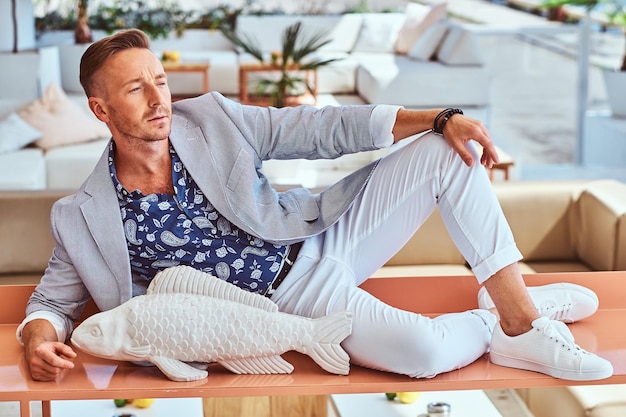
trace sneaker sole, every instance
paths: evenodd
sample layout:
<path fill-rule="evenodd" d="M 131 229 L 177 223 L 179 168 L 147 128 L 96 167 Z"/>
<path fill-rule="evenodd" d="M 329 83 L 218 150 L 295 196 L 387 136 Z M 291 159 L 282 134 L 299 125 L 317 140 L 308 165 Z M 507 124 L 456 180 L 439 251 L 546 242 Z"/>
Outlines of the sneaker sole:
<path fill-rule="evenodd" d="M 561 379 L 577 381 L 587 381 L 605 379 L 611 377 L 613 374 L 613 368 L 583 373 L 575 371 L 564 370 L 539 363 L 517 358 L 501 355 L 492 351 L 488 354 L 491 362 L 497 365 L 507 367 L 533 371 L 537 372 Z"/>

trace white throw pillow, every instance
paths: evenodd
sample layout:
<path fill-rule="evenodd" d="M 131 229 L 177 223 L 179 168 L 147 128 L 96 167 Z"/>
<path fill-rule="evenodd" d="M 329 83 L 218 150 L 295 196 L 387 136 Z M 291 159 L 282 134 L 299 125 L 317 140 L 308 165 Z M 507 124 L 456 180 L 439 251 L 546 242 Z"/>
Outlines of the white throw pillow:
<path fill-rule="evenodd" d="M 408 52 L 407 56 L 412 59 L 420 61 L 429 61 L 434 57 L 446 34 L 448 29 L 448 22 L 444 20 L 438 22 L 431 26 L 417 39 Z"/>
<path fill-rule="evenodd" d="M 395 45 L 395 52 L 399 54 L 407 54 L 412 46 L 425 32 L 432 25 L 446 18 L 446 3 L 442 3 L 436 4 L 430 7 L 415 3 L 409 3 L 405 10 L 406 18 L 403 25 L 399 31 Z"/>
<path fill-rule="evenodd" d="M 459 26 L 450 26 L 450 27 L 437 53 L 437 60 L 447 65 L 470 66 L 479 66 L 484 65 L 484 60 L 479 48 L 476 40 L 472 32 Z"/>
<path fill-rule="evenodd" d="M 393 53 L 395 44 L 400 28 L 403 23 L 404 15 L 397 13 L 366 13 L 363 18 L 363 22 L 355 45 L 352 51 L 359 52 Z"/>
<path fill-rule="evenodd" d="M 0 121 L 0 154 L 2 154 L 16 151 L 31 143 L 42 136 L 41 132 L 31 126 L 23 120 L 15 113 L 12 113 L 4 119 Z"/>
<path fill-rule="evenodd" d="M 34 101 L 19 112 L 19 116 L 29 124 L 42 132 L 42 137 L 34 143 L 45 150 L 58 146 L 84 142 L 110 136 L 110 133 L 106 125 L 90 115 L 68 97 L 56 84 L 52 83 L 45 91 L 43 97 Z"/>

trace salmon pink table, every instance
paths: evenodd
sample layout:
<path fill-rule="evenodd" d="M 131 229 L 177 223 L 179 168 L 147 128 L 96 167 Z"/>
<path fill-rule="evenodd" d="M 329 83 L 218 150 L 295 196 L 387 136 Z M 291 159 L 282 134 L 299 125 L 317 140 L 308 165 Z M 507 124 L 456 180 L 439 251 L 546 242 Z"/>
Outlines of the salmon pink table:
<path fill-rule="evenodd" d="M 486 355 L 467 367 L 429 379 L 417 379 L 353 366 L 348 376 L 331 375 L 321 369 L 307 357 L 291 351 L 282 356 L 294 365 L 295 369 L 291 375 L 235 375 L 218 365 L 210 365 L 208 379 L 194 382 L 171 382 L 156 367 L 141 367 L 126 363 L 99 359 L 80 352 L 75 362 L 75 368 L 66 372 L 55 382 L 35 382 L 28 376 L 22 348 L 15 339 L 15 331 L 24 314 L 23 309 L 33 286 L 0 286 L 0 401 L 20 401 L 21 417 L 30 416 L 30 401 L 42 401 L 44 417 L 50 416 L 50 400 L 137 398 L 279 396 L 394 392 L 407 391 L 431 391 L 518 388 L 527 387 L 626 383 L 626 333 L 620 330 L 626 319 L 626 271 L 610 272 L 543 274 L 525 275 L 528 286 L 563 281 L 583 284 L 595 290 L 600 297 L 600 309 L 594 316 L 570 326 L 579 345 L 612 361 L 615 372 L 614 376 L 605 380 L 580 383 L 555 379 L 538 373 L 501 367 L 491 364 Z M 362 286 L 385 301 L 398 307 L 431 315 L 477 308 L 476 294 L 479 287 L 473 277 L 426 277 L 371 279 Z"/>

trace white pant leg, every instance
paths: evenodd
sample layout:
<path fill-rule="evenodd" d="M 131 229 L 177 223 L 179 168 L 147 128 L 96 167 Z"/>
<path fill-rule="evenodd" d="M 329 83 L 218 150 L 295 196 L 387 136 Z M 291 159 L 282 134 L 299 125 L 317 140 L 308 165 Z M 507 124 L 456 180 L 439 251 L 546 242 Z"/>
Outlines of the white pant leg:
<path fill-rule="evenodd" d="M 393 308 L 375 299 L 356 287 L 399 250 L 428 217 L 437 203 L 450 234 L 481 282 L 503 267 L 521 258 L 483 167 L 477 164 L 469 169 L 441 137 L 426 135 L 382 159 L 366 188 L 349 211 L 332 227 L 323 234 L 307 240 L 294 267 L 272 298 L 283 311 L 316 318 L 335 311 L 348 310 L 353 312 L 353 333 L 343 344 L 354 363 L 373 368 L 420 377 L 428 377 L 467 365 L 487 351 L 495 318 L 483 312 L 481 316 L 468 312 L 441 316 L 434 320 Z"/>
<path fill-rule="evenodd" d="M 467 167 L 441 136 L 427 134 L 387 156 L 380 162 L 363 193 L 358 197 L 353 206 L 337 223 L 325 233 L 325 245 L 333 245 L 324 251 L 325 255 L 332 252 L 354 268 L 357 285 L 367 279 L 389 259 L 398 252 L 430 215 L 437 204 L 451 238 L 472 269 L 480 284 L 504 267 L 522 258 L 484 168 L 476 161 L 473 167 Z M 469 148 L 476 155 L 474 147 Z"/>
<path fill-rule="evenodd" d="M 474 361 L 488 351 L 493 327 L 496 321 L 495 316 L 486 311 L 453 313 L 439 316 L 433 319 L 389 306 L 358 287 L 354 285 L 354 274 L 346 265 L 329 257 L 308 256 L 305 252 L 315 252 L 313 247 L 324 239 L 307 240 L 288 278 L 297 278 L 284 281 L 272 297 L 282 311 L 315 318 L 339 311 L 352 311 L 352 334 L 343 341 L 342 345 L 349 355 L 351 363 L 374 369 L 403 374 L 413 377 L 430 377 L 462 367 Z"/>

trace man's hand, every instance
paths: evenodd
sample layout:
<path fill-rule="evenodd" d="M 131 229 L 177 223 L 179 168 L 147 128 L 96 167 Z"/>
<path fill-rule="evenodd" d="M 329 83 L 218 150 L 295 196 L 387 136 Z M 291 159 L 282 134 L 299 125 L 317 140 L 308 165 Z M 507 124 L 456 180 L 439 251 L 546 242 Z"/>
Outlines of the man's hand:
<path fill-rule="evenodd" d="M 443 129 L 443 137 L 446 141 L 460 156 L 467 166 L 472 166 L 474 162 L 474 158 L 467 148 L 468 141 L 474 140 L 483 147 L 483 153 L 480 160 L 481 164 L 489 168 L 495 163 L 500 162 L 498 156 L 488 131 L 481 121 L 473 119 L 461 114 L 454 114 L 446 123 Z M 419 133 L 425 132 L 433 127 L 433 123 L 440 110 L 412 110 L 402 109 L 398 111 L 392 133 L 396 142 L 403 139 Z"/>
<path fill-rule="evenodd" d="M 483 150 L 480 163 L 490 169 L 494 163 L 500 162 L 496 150 L 489 133 L 483 123 L 479 121 L 457 113 L 450 118 L 444 127 L 443 132 L 443 137 L 448 143 L 460 156 L 467 166 L 472 166 L 474 160 L 471 153 L 467 150 L 467 144 L 470 140 L 474 140 L 482 146 Z"/>
<path fill-rule="evenodd" d="M 22 336 L 24 343 L 25 355 L 32 379 L 40 381 L 51 381 L 56 379 L 64 369 L 71 369 L 75 366 L 72 360 L 77 356 L 71 347 L 61 342 L 56 341 L 56 332 L 51 324 L 45 320 L 33 320 L 25 325 L 22 332 Z"/>

